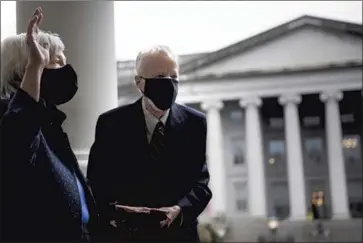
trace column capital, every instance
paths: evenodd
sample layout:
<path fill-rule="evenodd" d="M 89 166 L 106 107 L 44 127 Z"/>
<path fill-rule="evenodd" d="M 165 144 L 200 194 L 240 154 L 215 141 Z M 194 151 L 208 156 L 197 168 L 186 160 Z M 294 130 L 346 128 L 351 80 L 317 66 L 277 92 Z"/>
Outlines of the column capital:
<path fill-rule="evenodd" d="M 223 106 L 224 106 L 222 101 L 218 100 L 207 100 L 209 101 L 205 101 L 201 103 L 201 109 L 205 110 L 206 111 L 210 110 L 211 109 L 215 109 L 219 110 L 223 108 Z"/>
<path fill-rule="evenodd" d="M 343 96 L 343 93 L 341 91 L 335 90 L 327 90 L 329 91 L 324 91 L 321 93 L 320 94 L 320 100 L 323 102 L 325 102 L 329 100 L 333 100 L 338 101 L 342 100 Z"/>
<path fill-rule="evenodd" d="M 242 108 L 245 108 L 249 106 L 253 106 L 260 107 L 262 104 L 262 99 L 259 97 L 255 96 L 251 96 L 249 97 L 245 97 L 240 99 L 239 104 Z"/>
<path fill-rule="evenodd" d="M 302 100 L 301 95 L 295 94 L 283 94 L 285 95 L 281 95 L 278 99 L 278 101 L 280 105 L 293 104 L 297 105 L 301 103 Z"/>

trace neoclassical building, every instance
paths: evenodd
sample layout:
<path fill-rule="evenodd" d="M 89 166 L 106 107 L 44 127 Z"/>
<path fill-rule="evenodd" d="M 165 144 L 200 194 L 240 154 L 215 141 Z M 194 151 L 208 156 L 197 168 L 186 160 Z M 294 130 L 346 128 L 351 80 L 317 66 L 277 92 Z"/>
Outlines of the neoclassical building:
<path fill-rule="evenodd" d="M 362 216 L 362 25 L 309 16 L 303 16 L 296 19 L 222 49 L 215 52 L 181 56 L 181 74 L 178 101 L 202 111 L 206 113 L 208 124 L 208 163 L 211 175 L 211 185 L 214 195 L 207 211 L 212 214 L 220 212 L 226 213 L 229 218 L 264 218 L 274 216 L 282 219 L 297 220 L 305 220 L 310 210 L 313 193 L 323 194 L 327 217 L 333 219 L 346 219 Z M 134 61 L 118 62 L 119 105 L 131 102 L 140 96 L 133 83 Z"/>

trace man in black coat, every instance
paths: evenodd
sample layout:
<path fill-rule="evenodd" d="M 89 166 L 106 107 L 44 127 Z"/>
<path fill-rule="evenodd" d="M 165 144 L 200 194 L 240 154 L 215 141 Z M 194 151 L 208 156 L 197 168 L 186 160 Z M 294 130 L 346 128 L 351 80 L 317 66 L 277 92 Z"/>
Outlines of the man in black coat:
<path fill-rule="evenodd" d="M 199 242 L 197 230 L 197 218 L 206 207 L 213 194 L 208 187 L 209 177 L 206 161 L 206 135 L 207 131 L 205 115 L 191 108 L 175 103 L 178 90 L 178 66 L 176 58 L 167 47 L 156 47 L 148 51 L 140 53 L 136 61 L 136 67 L 137 75 L 135 79 L 138 88 L 145 95 L 134 103 L 108 111 L 100 116 L 97 123 L 95 141 L 91 149 L 88 167 L 87 176 L 98 206 L 105 239 L 111 240 L 182 241 Z"/>
<path fill-rule="evenodd" d="M 57 105 L 63 104 L 73 98 L 77 90 L 77 76 L 71 65 L 65 65 L 65 59 L 63 54 L 64 46 L 59 37 L 53 34 L 38 31 L 38 26 L 43 17 L 42 9 L 38 8 L 35 12 L 29 24 L 27 33 L 7 38 L 2 43 L 1 56 L 2 64 L 0 89 L 1 93 L 0 112 L 1 205 L 1 232 L 1 241 L 32 241 L 37 242 L 70 241 L 74 242 L 89 241 L 98 220 L 97 209 L 92 194 L 87 185 L 85 178 L 82 174 L 68 140 L 67 134 L 63 132 L 61 125 L 66 118 L 65 114 L 57 109 Z"/>

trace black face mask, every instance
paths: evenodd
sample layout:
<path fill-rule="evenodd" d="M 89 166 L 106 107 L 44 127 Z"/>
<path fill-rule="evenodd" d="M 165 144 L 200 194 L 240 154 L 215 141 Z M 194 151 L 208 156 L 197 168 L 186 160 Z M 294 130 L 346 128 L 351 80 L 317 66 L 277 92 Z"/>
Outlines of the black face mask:
<path fill-rule="evenodd" d="M 164 78 L 144 78 L 145 80 L 145 86 L 144 95 L 150 99 L 155 105 L 155 106 L 161 110 L 166 110 L 170 108 L 175 101 L 177 96 L 178 90 L 178 82 L 176 79 Z"/>
<path fill-rule="evenodd" d="M 65 103 L 71 100 L 74 96 L 78 90 L 77 75 L 75 71 L 70 64 L 65 65 L 65 66 L 58 69 L 44 69 L 42 74 L 41 81 L 40 93 L 40 97 L 45 100 L 46 103 L 52 105 L 60 105 Z"/>

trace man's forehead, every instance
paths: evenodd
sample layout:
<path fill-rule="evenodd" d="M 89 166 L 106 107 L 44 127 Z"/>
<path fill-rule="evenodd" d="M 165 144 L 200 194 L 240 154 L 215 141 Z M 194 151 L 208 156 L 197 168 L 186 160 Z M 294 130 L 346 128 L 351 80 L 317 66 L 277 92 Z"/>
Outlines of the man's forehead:
<path fill-rule="evenodd" d="M 172 65 L 177 66 L 177 64 L 173 58 L 168 55 L 168 54 L 160 52 L 156 53 L 151 53 L 145 56 L 143 62 L 148 64 L 157 62 L 158 63 L 163 63 Z"/>
<path fill-rule="evenodd" d="M 144 57 L 144 58 L 142 62 L 141 69 L 145 72 L 149 74 L 151 71 L 154 75 L 154 72 L 161 72 L 165 73 L 174 72 L 178 70 L 178 65 L 169 55 L 161 53 L 157 53 L 153 54 L 150 54 Z"/>

